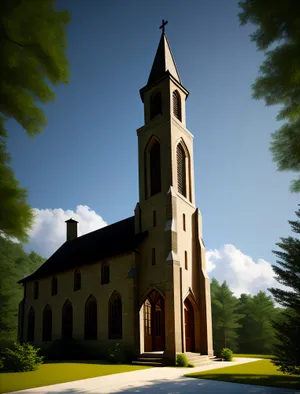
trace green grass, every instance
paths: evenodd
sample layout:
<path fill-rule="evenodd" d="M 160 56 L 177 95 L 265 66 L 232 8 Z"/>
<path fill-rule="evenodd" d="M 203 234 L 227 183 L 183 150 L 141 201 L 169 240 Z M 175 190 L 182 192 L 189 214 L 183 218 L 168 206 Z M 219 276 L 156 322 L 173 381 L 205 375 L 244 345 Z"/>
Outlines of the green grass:
<path fill-rule="evenodd" d="M 82 362 L 66 362 L 42 364 L 37 371 L 27 372 L 0 373 L 0 393 L 27 389 L 78 380 L 101 376 L 149 368 L 149 367 L 129 365 L 113 365 L 102 362 Z"/>
<path fill-rule="evenodd" d="M 233 354 L 233 357 L 236 358 L 242 357 L 249 358 L 253 358 L 270 359 L 275 358 L 275 356 L 271 355 L 254 354 Z"/>
<path fill-rule="evenodd" d="M 285 375 L 276 369 L 278 368 L 268 360 L 262 360 L 239 365 L 233 366 L 196 373 L 186 374 L 185 376 L 201 379 L 205 379 L 230 382 L 235 383 L 251 384 L 256 385 L 277 387 L 295 389 L 300 389 L 300 376 L 294 375 Z"/>

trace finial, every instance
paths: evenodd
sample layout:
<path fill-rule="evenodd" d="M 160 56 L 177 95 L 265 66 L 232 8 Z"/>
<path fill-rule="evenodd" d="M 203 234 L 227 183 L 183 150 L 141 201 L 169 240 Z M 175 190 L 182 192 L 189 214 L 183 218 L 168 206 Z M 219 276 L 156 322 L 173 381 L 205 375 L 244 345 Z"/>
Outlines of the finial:
<path fill-rule="evenodd" d="M 168 21 L 166 21 L 163 19 L 162 21 L 162 25 L 158 28 L 162 29 L 162 34 L 165 34 L 165 25 L 168 24 Z"/>

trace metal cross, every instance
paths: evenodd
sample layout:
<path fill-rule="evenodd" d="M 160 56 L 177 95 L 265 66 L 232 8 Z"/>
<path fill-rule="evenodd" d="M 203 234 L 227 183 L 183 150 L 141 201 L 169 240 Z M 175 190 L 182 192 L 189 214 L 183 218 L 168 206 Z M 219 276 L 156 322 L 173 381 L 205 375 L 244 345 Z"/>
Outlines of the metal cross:
<path fill-rule="evenodd" d="M 168 24 L 168 21 L 165 21 L 163 18 L 162 23 L 162 25 L 158 28 L 162 29 L 162 32 L 164 35 L 165 31 L 165 25 Z"/>

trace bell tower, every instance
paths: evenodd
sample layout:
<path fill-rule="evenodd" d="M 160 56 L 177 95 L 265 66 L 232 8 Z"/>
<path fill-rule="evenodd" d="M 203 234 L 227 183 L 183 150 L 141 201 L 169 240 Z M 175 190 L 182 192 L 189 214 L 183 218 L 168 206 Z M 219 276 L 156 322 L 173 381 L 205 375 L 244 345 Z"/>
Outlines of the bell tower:
<path fill-rule="evenodd" d="M 140 312 L 140 339 L 141 351 L 163 351 L 166 364 L 174 365 L 176 353 L 191 352 L 213 355 L 210 295 L 210 285 L 206 271 L 205 252 L 202 236 L 202 226 L 201 215 L 195 204 L 193 145 L 193 135 L 186 129 L 186 114 L 185 105 L 189 92 L 183 85 L 165 32 L 166 23 L 163 19 L 161 36 L 147 83 L 139 92 L 144 106 L 144 125 L 137 130 L 139 167 L 139 200 L 135 212 L 137 233 L 147 231 L 148 235 L 141 245 L 138 267 L 138 292 Z"/>

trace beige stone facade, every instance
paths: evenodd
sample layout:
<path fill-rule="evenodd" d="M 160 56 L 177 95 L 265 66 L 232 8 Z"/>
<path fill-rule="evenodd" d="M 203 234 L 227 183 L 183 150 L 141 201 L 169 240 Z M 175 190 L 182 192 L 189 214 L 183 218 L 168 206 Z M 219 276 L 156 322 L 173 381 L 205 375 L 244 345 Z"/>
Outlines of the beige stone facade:
<path fill-rule="evenodd" d="M 163 351 L 165 364 L 175 364 L 176 353 L 192 352 L 213 356 L 210 290 L 210 285 L 206 270 L 205 249 L 202 237 L 202 216 L 195 204 L 195 188 L 193 150 L 193 135 L 187 130 L 185 106 L 188 91 L 183 87 L 166 36 L 162 35 L 148 82 L 141 92 L 144 108 L 145 125 L 137 130 L 139 156 L 139 201 L 136 206 L 134 217 L 134 236 L 144 235 L 131 250 L 125 248 L 116 254 L 111 251 L 102 256 L 80 264 L 70 262 L 66 268 L 63 261 L 55 269 L 50 267 L 59 257 L 59 251 L 48 262 L 48 268 L 36 273 L 22 281 L 24 288 L 24 298 L 20 305 L 19 318 L 19 336 L 21 340 L 32 340 L 37 346 L 46 346 L 56 339 L 61 338 L 63 327 L 63 308 L 67 300 L 71 303 L 72 337 L 102 351 L 117 343 L 134 348 L 137 355 L 153 351 Z M 91 295 L 96 302 L 96 339 L 85 339 L 86 309 L 86 303 Z M 82 237 L 77 237 L 77 223 L 71 219 L 68 224 L 68 231 L 65 249 L 76 246 Z M 45 320 L 44 309 L 47 304 L 52 310 L 51 338 L 43 340 Z M 118 319 L 118 335 L 111 335 L 112 323 L 109 319 L 116 319 L 116 314 L 121 315 L 121 324 Z M 105 275 L 102 266 L 104 259 L 109 269 L 108 283 L 102 283 L 101 275 Z M 74 291 L 75 269 L 80 273 L 80 289 Z M 30 310 L 34 310 L 34 329 L 29 321 Z M 113 230 L 104 228 L 97 233 L 99 237 Z M 53 294 L 53 276 L 57 282 L 57 294 Z M 116 308 L 110 301 L 117 295 L 119 302 Z M 35 288 L 38 285 L 38 296 L 34 298 Z"/>

